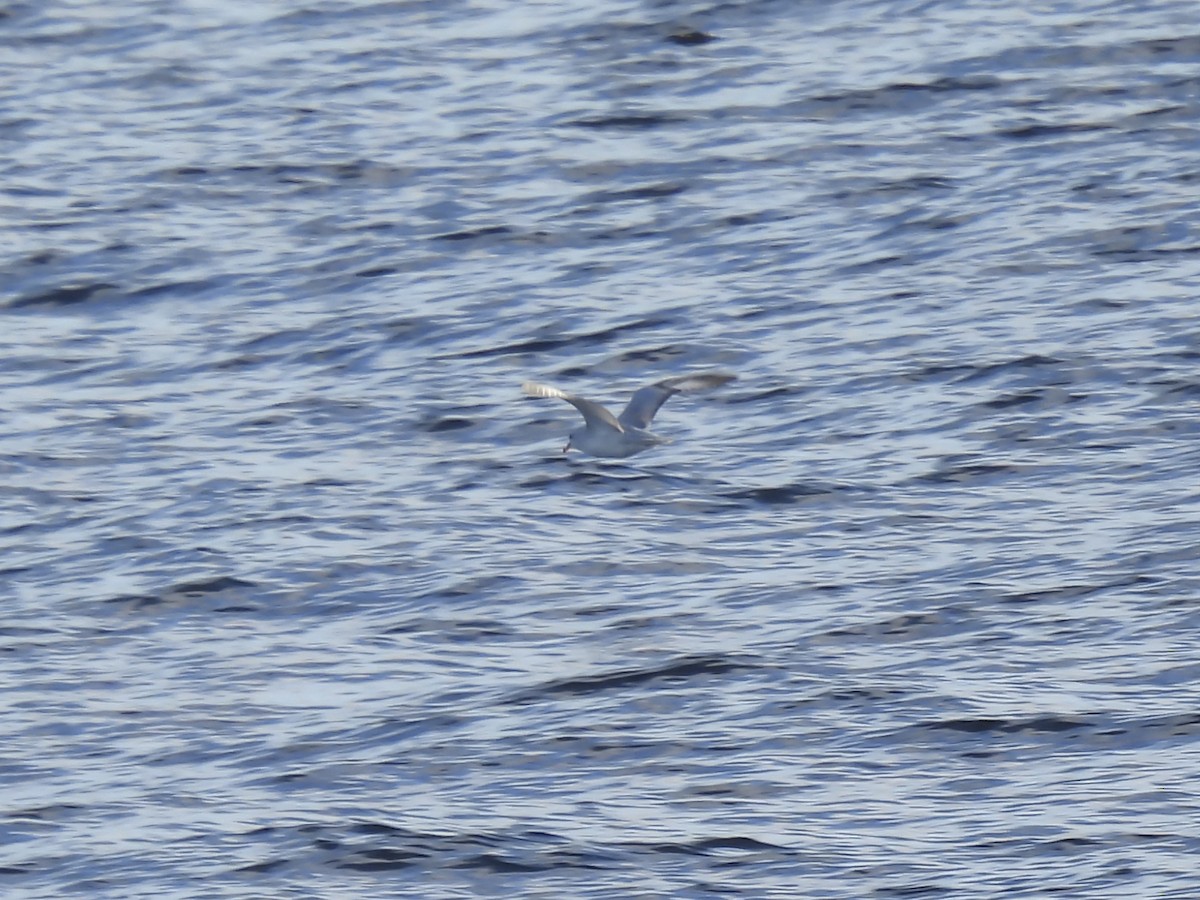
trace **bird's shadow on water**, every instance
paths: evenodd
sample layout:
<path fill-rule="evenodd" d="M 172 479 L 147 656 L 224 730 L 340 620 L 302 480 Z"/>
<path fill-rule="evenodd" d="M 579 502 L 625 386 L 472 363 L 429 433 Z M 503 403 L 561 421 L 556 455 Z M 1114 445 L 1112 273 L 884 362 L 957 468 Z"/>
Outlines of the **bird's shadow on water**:
<path fill-rule="evenodd" d="M 623 487 L 651 481 L 663 483 L 671 477 L 659 472 L 623 462 L 594 460 L 576 460 L 560 454 L 541 458 L 540 465 L 547 467 L 554 467 L 559 471 L 553 474 L 541 474 L 520 483 L 522 488 L 541 488 L 551 486 L 561 487 L 578 485 Z"/>
<path fill-rule="evenodd" d="M 590 459 L 573 459 L 557 455 L 542 458 L 540 465 L 557 469 L 553 474 L 540 474 L 519 483 L 522 488 L 543 489 L 602 488 L 626 493 L 634 489 L 654 488 L 698 491 L 706 499 L 724 507 L 768 507 L 794 505 L 842 496 L 874 493 L 871 486 L 843 483 L 800 481 L 766 485 L 749 485 L 718 478 L 700 477 L 680 474 L 677 470 L 625 462 Z"/>

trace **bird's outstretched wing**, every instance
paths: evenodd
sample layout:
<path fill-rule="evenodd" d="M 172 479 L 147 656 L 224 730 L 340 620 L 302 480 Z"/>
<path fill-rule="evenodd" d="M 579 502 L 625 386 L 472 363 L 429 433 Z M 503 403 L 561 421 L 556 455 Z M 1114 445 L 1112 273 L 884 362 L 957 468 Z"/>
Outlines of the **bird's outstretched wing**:
<path fill-rule="evenodd" d="M 529 381 L 522 385 L 523 392 L 529 396 L 543 398 L 556 398 L 564 400 L 576 407 L 583 416 L 588 427 L 596 425 L 605 426 L 621 431 L 625 431 L 622 425 L 604 406 L 594 402 L 568 393 L 554 387 Z"/>
<path fill-rule="evenodd" d="M 681 376 L 667 379 L 642 388 L 635 392 L 618 420 L 623 426 L 644 429 L 649 426 L 657 412 L 666 400 L 676 393 L 710 389 L 736 379 L 736 376 L 726 373 L 712 372 Z"/>

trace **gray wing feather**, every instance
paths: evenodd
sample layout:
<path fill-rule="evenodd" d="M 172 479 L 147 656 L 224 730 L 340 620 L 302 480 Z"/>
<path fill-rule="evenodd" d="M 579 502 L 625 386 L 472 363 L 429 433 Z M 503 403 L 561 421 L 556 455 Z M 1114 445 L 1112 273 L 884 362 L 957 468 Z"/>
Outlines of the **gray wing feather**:
<path fill-rule="evenodd" d="M 731 374 L 715 372 L 681 376 L 670 378 L 642 388 L 635 392 L 619 418 L 620 425 L 643 429 L 649 426 L 657 412 L 666 401 L 676 393 L 711 389 L 733 380 L 737 377 Z"/>
<path fill-rule="evenodd" d="M 589 400 L 573 395 L 551 386 L 529 381 L 522 385 L 523 392 L 527 395 L 533 397 L 562 399 L 574 406 L 583 416 L 588 427 L 598 424 L 612 428 L 618 431 L 625 431 L 621 423 L 604 406 Z"/>

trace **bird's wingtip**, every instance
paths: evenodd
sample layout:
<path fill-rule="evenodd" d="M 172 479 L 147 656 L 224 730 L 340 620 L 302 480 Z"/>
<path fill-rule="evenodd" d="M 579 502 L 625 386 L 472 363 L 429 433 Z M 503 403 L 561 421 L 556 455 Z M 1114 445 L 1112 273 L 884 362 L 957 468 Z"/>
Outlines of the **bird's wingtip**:
<path fill-rule="evenodd" d="M 525 381 L 522 385 L 522 389 L 524 394 L 531 397 L 544 398 L 570 399 L 571 395 L 564 391 L 555 387 L 537 382 L 531 381 Z"/>

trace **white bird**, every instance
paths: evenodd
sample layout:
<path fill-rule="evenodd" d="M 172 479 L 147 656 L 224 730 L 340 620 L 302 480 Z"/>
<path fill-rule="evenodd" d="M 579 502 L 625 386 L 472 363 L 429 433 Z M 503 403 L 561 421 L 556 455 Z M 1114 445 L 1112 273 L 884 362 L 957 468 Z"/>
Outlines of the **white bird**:
<path fill-rule="evenodd" d="M 530 381 L 521 385 L 525 394 L 533 397 L 562 399 L 575 406 L 584 417 L 585 427 L 570 434 L 562 452 L 577 449 L 597 457 L 626 458 L 658 444 L 668 443 L 669 439 L 658 436 L 646 430 L 663 403 L 676 393 L 711 389 L 736 379 L 732 374 L 712 372 L 674 377 L 644 387 L 635 392 L 623 412 L 617 418 L 601 404 L 571 394 L 554 387 Z"/>

